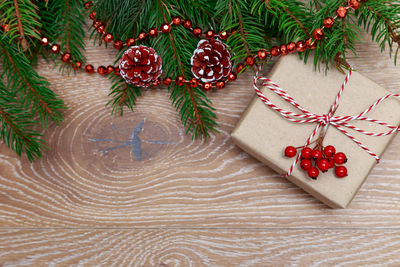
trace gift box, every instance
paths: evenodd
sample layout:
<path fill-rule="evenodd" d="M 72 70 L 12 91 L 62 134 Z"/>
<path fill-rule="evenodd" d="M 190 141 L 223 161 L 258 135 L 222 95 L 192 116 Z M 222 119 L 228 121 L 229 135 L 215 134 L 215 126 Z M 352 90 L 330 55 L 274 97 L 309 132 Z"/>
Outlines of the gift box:
<path fill-rule="evenodd" d="M 299 147 L 304 145 L 316 127 L 316 123 L 300 123 L 292 122 L 284 118 L 280 114 L 263 103 L 260 98 L 256 95 L 245 111 L 231 134 L 234 143 L 251 155 L 282 175 L 286 174 L 294 162 L 294 158 L 285 157 L 284 153 L 285 147 L 290 146 Z M 376 159 L 365 151 L 354 141 L 334 127 L 330 125 L 326 130 L 323 146 L 331 145 L 335 146 L 336 150 L 345 153 L 348 159 L 346 165 L 348 172 L 348 176 L 344 178 L 338 178 L 332 169 L 325 173 L 321 173 L 317 180 L 310 179 L 306 172 L 297 163 L 288 179 L 332 208 L 346 208 L 355 196 L 371 171 L 377 163 Z M 315 71 L 312 63 L 305 64 L 296 55 L 282 57 L 266 77 L 284 89 L 301 106 L 316 114 L 327 114 L 333 104 L 346 76 L 333 67 L 327 73 Z M 376 101 L 391 93 L 354 70 L 340 98 L 338 107 L 334 116 L 347 116 L 361 113 Z M 400 124 L 400 101 L 394 97 L 385 100 L 365 116 L 396 126 Z M 351 129 L 345 130 L 380 158 L 395 134 L 384 136 L 368 136 Z M 273 103 L 284 110 L 299 113 L 292 105 L 266 87 L 259 87 L 262 93 Z M 388 128 L 369 121 L 356 120 L 349 123 L 355 126 L 370 132 L 388 132 Z"/>

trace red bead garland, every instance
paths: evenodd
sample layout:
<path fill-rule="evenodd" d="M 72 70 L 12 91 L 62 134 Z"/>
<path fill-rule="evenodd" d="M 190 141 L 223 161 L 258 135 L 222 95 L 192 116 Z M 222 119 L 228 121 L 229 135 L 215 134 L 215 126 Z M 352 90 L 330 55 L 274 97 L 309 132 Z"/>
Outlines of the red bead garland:
<path fill-rule="evenodd" d="M 245 65 L 251 66 L 256 63 L 256 58 L 262 60 L 266 60 L 270 57 L 275 56 L 285 55 L 296 52 L 303 52 L 307 49 L 314 49 L 317 45 L 317 41 L 322 40 L 325 36 L 324 29 L 332 28 L 337 17 L 341 18 L 345 18 L 349 9 L 357 10 L 360 6 L 360 0 L 355 0 L 348 0 L 348 5 L 339 7 L 336 12 L 336 17 L 331 17 L 326 17 L 323 22 L 323 27 L 315 29 L 312 33 L 312 36 L 304 41 L 300 40 L 286 44 L 271 47 L 269 51 L 265 49 L 260 49 L 256 55 L 248 55 L 245 59 L 244 63 L 238 63 L 236 66 L 236 72 L 239 73 L 245 68 Z M 218 37 L 222 40 L 226 40 L 231 35 L 236 33 L 235 28 L 230 33 L 223 31 L 216 33 L 212 30 L 208 30 L 203 33 L 202 29 L 198 27 L 192 28 L 192 23 L 189 19 L 184 20 L 178 16 L 174 16 L 169 23 L 161 24 L 160 31 L 164 33 L 171 33 L 171 25 L 176 26 L 182 25 L 186 29 L 191 30 L 196 37 L 203 37 L 210 39 Z M 125 46 L 131 46 L 135 45 L 136 41 L 142 41 L 150 37 L 157 37 L 159 30 L 153 26 L 148 32 L 140 32 L 136 39 L 133 37 L 127 38 L 125 42 L 116 39 L 113 43 L 113 47 L 119 51 Z M 107 43 L 113 42 L 114 37 L 111 33 L 105 32 L 105 25 L 96 18 L 96 11 L 92 11 L 89 16 L 93 21 L 94 28 L 102 35 L 102 39 Z M 181 86 L 187 82 L 192 87 L 202 86 L 205 91 L 210 91 L 213 87 L 213 83 L 208 83 L 200 84 L 200 81 L 195 78 L 186 81 L 183 76 L 178 76 L 175 80 L 176 84 Z M 72 61 L 71 53 L 64 52 L 61 57 L 62 62 L 71 64 L 74 69 L 78 70 L 82 68 L 82 63 L 78 61 Z M 97 72 L 102 75 L 106 75 L 112 73 L 116 75 L 120 75 L 119 68 L 110 65 L 107 67 L 99 66 Z M 60 52 L 60 44 L 50 44 L 49 39 L 44 35 L 39 42 L 43 46 L 50 45 L 50 49 L 55 55 Z M 225 79 L 227 80 L 217 82 L 214 86 L 219 89 L 224 88 L 227 81 L 233 81 L 237 79 L 236 73 L 230 73 Z M 168 77 L 157 81 L 153 85 L 158 86 L 162 83 L 168 86 L 173 82 L 172 78 Z M 95 73 L 94 67 L 90 64 L 83 67 L 87 73 Z M 5 33 L 10 30 L 9 24 L 2 24 L 0 27 Z M 93 5 L 92 0 L 83 4 L 88 9 Z M 330 164 L 334 161 L 332 156 L 332 160 L 327 160 Z M 363 3 L 369 0 L 361 0 Z M 323 165 L 327 165 L 325 161 Z"/>

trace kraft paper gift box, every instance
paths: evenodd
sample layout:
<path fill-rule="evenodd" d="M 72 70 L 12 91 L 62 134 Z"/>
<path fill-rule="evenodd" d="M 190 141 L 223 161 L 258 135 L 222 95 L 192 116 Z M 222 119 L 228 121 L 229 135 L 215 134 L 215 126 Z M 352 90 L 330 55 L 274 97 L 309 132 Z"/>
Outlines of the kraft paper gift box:
<path fill-rule="evenodd" d="M 255 95 L 237 124 L 231 135 L 235 144 L 280 174 L 285 175 L 296 158 L 288 158 L 284 156 L 284 148 L 290 145 L 296 147 L 303 146 L 317 124 L 313 123 L 300 124 L 288 121 L 278 113 L 267 106 Z M 346 208 L 355 196 L 377 162 L 374 158 L 363 150 L 354 142 L 334 127 L 329 125 L 324 141 L 323 146 L 334 145 L 337 152 L 344 152 L 348 158 L 347 167 L 349 175 L 344 178 L 336 178 L 333 168 L 325 173 L 320 173 L 317 180 L 310 179 L 305 171 L 297 164 L 291 176 L 286 178 L 332 208 Z M 316 114 L 327 114 L 346 76 L 333 67 L 327 73 L 315 71 L 311 58 L 306 65 L 296 55 L 283 57 L 277 62 L 271 72 L 266 76 L 282 88 L 295 99 L 297 103 Z M 390 92 L 380 86 L 354 70 L 345 88 L 335 115 L 355 115 L 361 113 L 377 100 Z M 400 122 L 400 101 L 394 97 L 381 104 L 366 116 L 397 126 Z M 352 130 L 348 130 L 354 137 L 360 141 L 376 154 L 381 156 L 395 135 L 377 137 L 367 136 Z M 299 113 L 295 108 L 267 88 L 260 87 L 259 87 L 265 96 L 280 108 Z M 349 123 L 362 129 L 374 132 L 386 132 L 391 129 L 364 121 L 353 121 Z M 251 84 L 248 91 L 252 90 Z"/>

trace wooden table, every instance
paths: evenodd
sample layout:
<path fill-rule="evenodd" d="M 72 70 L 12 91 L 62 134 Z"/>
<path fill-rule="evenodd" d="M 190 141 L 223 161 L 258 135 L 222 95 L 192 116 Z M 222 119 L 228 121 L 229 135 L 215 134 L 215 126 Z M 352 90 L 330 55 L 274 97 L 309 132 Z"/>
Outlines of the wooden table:
<path fill-rule="evenodd" d="M 245 75 L 222 91 L 213 92 L 209 94 L 217 110 L 221 133 L 212 136 L 206 144 L 185 136 L 176 111 L 170 104 L 169 95 L 165 88 L 145 90 L 134 113 L 128 112 L 122 117 L 113 117 L 106 106 L 110 84 L 108 79 L 82 73 L 68 77 L 59 73 L 52 65 L 40 60 L 38 71 L 50 80 L 52 87 L 65 101 L 69 108 L 65 113 L 65 122 L 59 127 L 51 126 L 46 136 L 51 148 L 40 161 L 31 164 L 24 158 L 20 159 L 4 146 L 0 146 L 0 265 L 27 265 L 38 266 L 50 263 L 60 266 L 74 264 L 88 265 L 189 266 L 252 266 L 309 265 L 329 266 L 335 264 L 350 265 L 400 265 L 400 137 L 396 138 L 349 208 L 344 210 L 333 210 L 322 204 L 248 155 L 233 144 L 229 134 L 253 95 L 250 83 L 250 75 Z M 377 44 L 368 42 L 357 47 L 360 58 L 351 58 L 350 62 L 360 71 L 393 92 L 400 93 L 400 72 L 386 53 L 380 54 Z M 93 47 L 91 41 L 87 51 L 88 61 L 95 65 L 114 62 L 115 50 L 102 47 Z"/>

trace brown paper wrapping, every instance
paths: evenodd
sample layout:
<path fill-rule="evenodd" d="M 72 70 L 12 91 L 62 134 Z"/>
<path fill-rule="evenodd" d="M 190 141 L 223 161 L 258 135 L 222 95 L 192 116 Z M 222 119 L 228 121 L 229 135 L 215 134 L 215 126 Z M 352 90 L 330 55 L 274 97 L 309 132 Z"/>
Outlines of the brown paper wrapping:
<path fill-rule="evenodd" d="M 231 135 L 234 142 L 245 151 L 276 171 L 281 174 L 285 174 L 295 159 L 284 158 L 283 151 L 287 145 L 303 146 L 317 124 L 302 124 L 294 123 L 282 118 L 280 114 L 267 107 L 256 95 L 237 124 Z M 349 138 L 330 125 L 324 140 L 324 145 L 334 145 L 338 152 L 344 152 L 348 158 L 346 166 L 350 175 L 343 179 L 336 178 L 332 169 L 320 175 L 317 181 L 308 178 L 307 173 L 300 169 L 299 163 L 295 168 L 293 174 L 288 179 L 321 201 L 333 208 L 346 208 L 352 200 L 371 171 L 376 164 L 376 160 L 368 154 Z M 333 68 L 326 75 L 322 72 L 315 71 L 312 63 L 304 64 L 296 55 L 282 57 L 267 76 L 290 94 L 300 105 L 317 114 L 326 114 L 333 102 L 343 81 L 346 76 Z M 353 72 L 341 98 L 340 103 L 335 115 L 354 115 L 363 111 L 378 99 L 390 92 L 363 76 L 357 72 Z M 400 102 L 396 99 L 389 99 L 367 115 L 396 126 L 400 123 Z M 394 136 L 372 137 L 350 130 L 352 135 L 375 153 L 381 156 Z M 297 112 L 291 105 L 264 87 L 261 91 L 276 105 L 287 110 Z M 376 132 L 386 132 L 388 128 L 384 128 L 368 122 L 356 121 L 350 123 L 365 130 Z"/>

